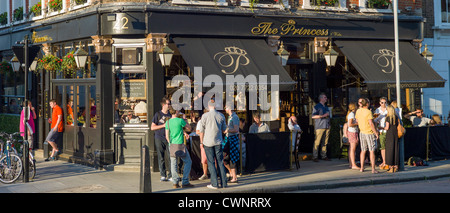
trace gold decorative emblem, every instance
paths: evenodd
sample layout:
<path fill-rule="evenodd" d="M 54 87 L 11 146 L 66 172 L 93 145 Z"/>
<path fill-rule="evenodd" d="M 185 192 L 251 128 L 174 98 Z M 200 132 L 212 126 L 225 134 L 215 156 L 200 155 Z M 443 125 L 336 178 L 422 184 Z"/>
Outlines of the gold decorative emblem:
<path fill-rule="evenodd" d="M 235 73 L 238 69 L 240 65 L 247 66 L 250 62 L 249 58 L 245 55 L 248 53 L 243 49 L 233 46 L 230 47 L 225 47 L 224 52 L 219 52 L 214 55 L 214 60 L 216 60 L 219 64 L 221 66 L 225 68 L 232 68 L 227 70 L 223 69 L 221 71 L 225 74 L 231 74 Z"/>
<path fill-rule="evenodd" d="M 394 70 L 395 63 L 394 62 L 395 56 L 395 52 L 388 49 L 380 49 L 379 52 L 379 54 L 375 54 L 372 56 L 372 60 L 377 63 L 381 68 L 382 66 L 382 72 L 387 73 L 392 73 Z M 399 61 L 399 64 L 402 65 L 402 63 L 403 62 Z M 384 69 L 387 68 L 386 70 Z"/>

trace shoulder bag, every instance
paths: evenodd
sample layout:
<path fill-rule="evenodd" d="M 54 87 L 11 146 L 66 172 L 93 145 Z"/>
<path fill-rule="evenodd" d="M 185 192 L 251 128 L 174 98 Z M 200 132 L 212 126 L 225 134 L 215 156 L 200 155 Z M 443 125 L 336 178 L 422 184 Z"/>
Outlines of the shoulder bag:
<path fill-rule="evenodd" d="M 397 125 L 398 138 L 399 138 L 403 137 L 406 132 L 406 130 L 402 125 L 400 122 L 399 118 L 398 121 L 398 127 Z"/>
<path fill-rule="evenodd" d="M 184 143 L 180 144 L 174 144 L 169 142 L 171 141 L 168 141 L 170 145 L 169 144 L 170 157 L 185 157 L 186 153 L 185 148 L 186 150 L 186 147 Z M 170 138 L 170 129 L 169 120 L 166 122 L 169 124 L 167 124 L 169 131 L 169 140 Z"/>

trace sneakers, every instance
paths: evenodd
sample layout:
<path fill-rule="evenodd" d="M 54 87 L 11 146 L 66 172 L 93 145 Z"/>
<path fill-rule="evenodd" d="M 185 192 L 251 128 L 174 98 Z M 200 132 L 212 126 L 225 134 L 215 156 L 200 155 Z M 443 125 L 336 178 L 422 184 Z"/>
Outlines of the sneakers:
<path fill-rule="evenodd" d="M 194 184 L 193 186 L 190 182 L 189 184 L 183 185 L 181 185 L 181 188 L 187 188 L 194 187 Z"/>
<path fill-rule="evenodd" d="M 54 157 L 50 157 L 46 159 L 44 160 L 46 161 L 56 161 L 56 158 Z"/>
<path fill-rule="evenodd" d="M 215 187 L 210 184 L 206 186 L 208 187 L 206 188 L 213 189 L 218 189 L 218 187 Z"/>
<path fill-rule="evenodd" d="M 161 177 L 160 180 L 162 182 L 168 181 L 172 182 L 172 178 L 167 179 L 166 177 Z"/>
<path fill-rule="evenodd" d="M 199 180 L 203 180 L 208 179 L 208 176 L 206 174 L 202 175 L 199 179 Z"/>

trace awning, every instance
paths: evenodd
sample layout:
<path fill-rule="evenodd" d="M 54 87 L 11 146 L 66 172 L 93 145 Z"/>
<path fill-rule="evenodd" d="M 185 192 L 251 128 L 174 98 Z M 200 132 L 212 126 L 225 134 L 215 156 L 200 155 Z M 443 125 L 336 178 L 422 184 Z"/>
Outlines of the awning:
<path fill-rule="evenodd" d="M 335 42 L 342 52 L 363 78 L 368 87 L 383 89 L 396 87 L 395 60 L 395 46 L 394 41 L 341 41 L 337 40 Z M 439 87 L 444 87 L 445 81 L 426 61 L 409 42 L 399 42 L 400 68 L 400 80 L 401 88 L 416 88 Z"/>
<path fill-rule="evenodd" d="M 292 91 L 296 83 L 289 75 L 280 63 L 265 41 L 261 39 L 232 39 L 210 38 L 184 38 L 178 37 L 173 39 L 175 42 L 181 54 L 193 73 L 195 67 L 202 67 L 202 79 L 209 75 L 217 75 L 222 81 L 223 85 L 232 85 L 226 81 L 227 76 L 236 76 L 241 75 L 245 78 L 250 75 L 254 75 L 259 83 L 261 83 L 261 78 L 264 74 L 267 78 L 268 86 L 278 84 L 280 91 Z M 273 75 L 279 76 L 279 82 L 271 81 Z"/>

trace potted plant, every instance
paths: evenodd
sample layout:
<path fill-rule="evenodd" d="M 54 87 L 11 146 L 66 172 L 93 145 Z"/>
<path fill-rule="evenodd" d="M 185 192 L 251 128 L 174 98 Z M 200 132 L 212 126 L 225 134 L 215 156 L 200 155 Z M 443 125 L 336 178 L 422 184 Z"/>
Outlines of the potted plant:
<path fill-rule="evenodd" d="M 23 7 L 19 7 L 15 9 L 14 8 L 13 14 L 14 20 L 17 21 L 23 20 Z"/>
<path fill-rule="evenodd" d="M 40 0 L 38 3 L 34 5 L 30 8 L 30 13 L 31 11 L 34 15 L 36 17 L 41 15 L 42 6 Z"/>
<path fill-rule="evenodd" d="M 384 9 L 388 9 L 391 4 L 391 0 L 371 0 L 367 1 L 367 6 L 370 8 Z"/>
<path fill-rule="evenodd" d="M 0 25 L 6 25 L 8 21 L 7 17 L 7 15 L 8 17 L 7 12 L 3 12 L 5 13 L 1 13 L 0 16 Z"/>
<path fill-rule="evenodd" d="M 335 7 L 337 3 L 338 5 L 339 1 L 340 0 L 316 0 L 316 5 L 319 6 L 326 6 Z"/>
<path fill-rule="evenodd" d="M 13 73 L 13 71 L 12 67 L 10 63 L 6 61 L 2 61 L 1 63 L 0 61 L 0 74 L 9 74 Z"/>
<path fill-rule="evenodd" d="M 77 68 L 77 67 L 75 59 L 73 55 L 74 53 L 74 51 L 71 51 L 64 56 L 62 60 L 61 67 L 62 71 L 67 74 L 72 75 L 76 72 L 74 72 Z"/>
<path fill-rule="evenodd" d="M 88 1 L 86 0 L 75 0 L 75 4 L 77 5 L 81 5 L 86 3 Z"/>
<path fill-rule="evenodd" d="M 44 69 L 48 71 L 53 72 L 61 69 L 61 63 L 64 60 L 50 54 L 45 56 L 42 59 L 38 60 L 38 62 L 37 69 L 40 70 Z"/>
<path fill-rule="evenodd" d="M 50 11 L 56 12 L 62 10 L 62 5 L 63 7 L 62 0 L 49 0 L 48 5 L 50 9 Z"/>

